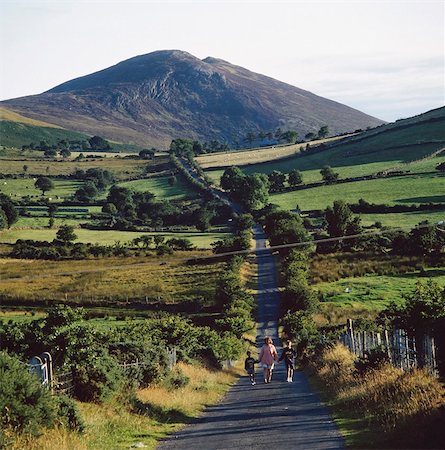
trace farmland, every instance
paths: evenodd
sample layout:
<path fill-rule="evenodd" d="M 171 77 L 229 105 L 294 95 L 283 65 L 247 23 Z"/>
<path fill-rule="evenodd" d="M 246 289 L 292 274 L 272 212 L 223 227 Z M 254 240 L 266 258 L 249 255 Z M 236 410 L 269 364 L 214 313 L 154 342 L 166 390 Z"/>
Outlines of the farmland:
<path fill-rule="evenodd" d="M 356 203 L 361 197 L 374 203 L 385 203 L 390 205 L 405 204 L 419 204 L 433 202 L 445 202 L 443 191 L 445 176 L 439 172 L 433 175 L 423 174 L 389 178 L 384 178 L 340 184 L 319 186 L 314 188 L 270 195 L 271 201 L 286 209 L 294 209 L 297 203 L 302 210 L 323 209 L 335 200 L 341 199 L 349 203 Z"/>
<path fill-rule="evenodd" d="M 145 302 L 146 296 L 150 302 L 173 303 L 184 303 L 196 301 L 202 306 L 211 304 L 218 274 L 224 263 L 211 262 L 193 265 L 187 264 L 187 260 L 196 256 L 203 256 L 203 252 L 185 252 L 160 258 L 156 255 L 127 258 L 112 258 L 75 261 L 49 261 L 0 259 L 0 276 L 2 280 L 0 294 L 5 299 L 13 303 L 25 301 L 29 304 L 38 300 L 64 300 L 69 304 L 70 300 L 75 304 L 86 302 L 100 305 L 105 302 L 110 306 L 115 302 L 121 302 L 129 299 Z M 210 255 L 210 251 L 204 254 Z"/>
<path fill-rule="evenodd" d="M 193 191 L 188 184 L 186 184 L 182 177 L 177 177 L 173 185 L 169 185 L 169 177 L 154 177 L 152 178 L 147 178 L 131 181 L 119 183 L 119 186 L 126 187 L 135 191 L 148 191 L 160 198 L 169 200 L 189 198 L 195 198 L 197 193 Z"/>
<path fill-rule="evenodd" d="M 163 236 L 167 239 L 172 237 L 189 239 L 197 248 L 210 248 L 211 243 L 228 235 L 229 231 L 222 230 L 201 232 L 196 230 L 182 231 L 138 232 L 128 231 L 76 229 L 75 232 L 78 237 L 77 242 L 105 245 L 114 245 L 116 242 L 125 243 L 129 242 L 138 237 L 148 235 L 152 236 L 159 235 Z M 57 229 L 16 229 L 12 228 L 9 230 L 0 231 L 0 242 L 5 243 L 13 243 L 18 239 L 29 239 L 45 241 L 51 241 L 56 238 Z M 80 222 L 70 219 L 65 221 L 61 218 L 59 224 L 69 224 L 73 225 Z M 47 225 L 49 219 L 41 218 L 41 222 L 43 226 Z"/>
<path fill-rule="evenodd" d="M 92 168 L 97 168 L 112 171 L 118 180 L 124 180 L 133 179 L 143 175 L 146 171 L 148 165 L 153 166 L 157 164 L 165 163 L 165 159 L 157 159 L 153 162 L 135 159 L 117 157 L 91 158 L 87 158 L 80 161 L 74 160 L 60 160 L 27 158 L 22 156 L 20 159 L 9 159 L 4 157 L 0 160 L 1 174 L 6 175 L 18 175 L 23 176 L 25 173 L 23 167 L 24 165 L 28 166 L 26 173 L 30 177 L 43 176 L 71 176 L 77 169 L 85 170 Z"/>
<path fill-rule="evenodd" d="M 234 165 L 243 166 L 268 162 L 278 159 L 289 157 L 299 153 L 301 148 L 306 146 L 306 143 L 299 143 L 290 145 L 279 145 L 267 147 L 261 147 L 248 150 L 228 151 L 224 152 L 201 155 L 196 158 L 197 162 L 205 169 L 209 169 Z M 322 143 L 332 142 L 345 138 L 345 136 L 322 139 L 312 140 L 309 145 L 318 145 Z"/>

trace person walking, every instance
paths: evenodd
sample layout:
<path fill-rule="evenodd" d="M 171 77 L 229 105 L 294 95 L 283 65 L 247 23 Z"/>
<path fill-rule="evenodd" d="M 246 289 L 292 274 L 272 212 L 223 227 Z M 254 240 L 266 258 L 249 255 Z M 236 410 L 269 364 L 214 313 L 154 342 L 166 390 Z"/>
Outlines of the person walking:
<path fill-rule="evenodd" d="M 247 350 L 247 357 L 245 360 L 245 365 L 244 363 L 245 369 L 246 371 L 249 376 L 252 386 L 256 385 L 255 378 L 255 363 L 256 363 L 255 359 L 251 356 L 251 352 Z"/>
<path fill-rule="evenodd" d="M 289 339 L 286 343 L 286 347 L 283 348 L 279 360 L 280 361 L 284 360 L 285 362 L 286 367 L 287 371 L 287 382 L 292 382 L 293 380 L 294 366 L 294 361 L 296 356 L 296 352 L 292 347 L 292 343 Z"/>
<path fill-rule="evenodd" d="M 264 340 L 264 344 L 260 351 L 259 358 L 258 358 L 261 365 L 264 370 L 264 383 L 270 383 L 272 378 L 272 374 L 274 367 L 274 365 L 277 360 L 278 356 L 277 351 L 275 347 L 271 338 L 267 336 Z"/>

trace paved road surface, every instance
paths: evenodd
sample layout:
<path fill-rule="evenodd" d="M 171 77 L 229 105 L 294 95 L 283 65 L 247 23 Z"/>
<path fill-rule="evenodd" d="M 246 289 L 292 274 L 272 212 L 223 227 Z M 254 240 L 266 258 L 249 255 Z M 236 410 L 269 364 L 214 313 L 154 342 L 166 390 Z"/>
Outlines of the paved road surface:
<path fill-rule="evenodd" d="M 318 396 L 313 393 L 303 372 L 296 372 L 293 383 L 284 382 L 286 377 L 284 366 L 280 364 L 274 372 L 272 384 L 264 384 L 259 369 L 257 373 L 257 386 L 251 386 L 247 377 L 242 377 L 219 404 L 207 408 L 202 417 L 160 443 L 159 450 L 232 450 L 239 449 L 290 450 L 297 449 L 312 450 L 343 449 L 343 441 L 327 411 L 320 403 Z M 259 270 L 258 318 L 259 322 L 257 340 L 259 346 L 265 334 L 273 337 L 275 344 L 279 345 L 277 333 L 278 298 L 275 263 L 273 254 L 263 252 L 258 258 Z M 255 228 L 257 249 L 264 249 L 266 240 L 260 228 Z"/>

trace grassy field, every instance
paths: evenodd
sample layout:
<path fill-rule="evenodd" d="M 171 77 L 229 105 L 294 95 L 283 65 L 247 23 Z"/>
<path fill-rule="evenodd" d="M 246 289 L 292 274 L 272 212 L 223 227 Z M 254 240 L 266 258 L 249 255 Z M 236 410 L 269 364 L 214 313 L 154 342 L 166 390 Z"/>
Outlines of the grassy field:
<path fill-rule="evenodd" d="M 222 231 L 212 231 L 204 232 L 191 230 L 182 232 L 178 231 L 172 232 L 138 232 L 111 230 L 100 230 L 76 229 L 75 232 L 78 237 L 77 242 L 91 243 L 95 243 L 103 245 L 112 245 L 118 242 L 124 243 L 132 241 L 133 239 L 142 235 L 161 235 L 166 237 L 167 239 L 173 237 L 190 239 L 194 245 L 200 248 L 210 248 L 210 244 L 215 241 L 227 236 L 229 233 Z M 54 239 L 58 229 L 20 229 L 10 228 L 12 229 L 0 231 L 0 243 L 15 243 L 17 239 L 31 239 L 41 241 L 50 241 Z M 41 223 L 46 227 L 49 221 L 45 218 L 41 218 Z M 68 224 L 72 220 L 71 224 L 76 224 L 72 219 L 66 219 Z"/>
<path fill-rule="evenodd" d="M 21 159 L 0 159 L 1 174 L 16 175 L 24 175 L 23 165 L 28 165 L 27 175 L 32 177 L 39 176 L 50 176 L 62 175 L 67 176 L 73 174 L 77 169 L 86 170 L 90 168 L 100 168 L 106 170 L 112 171 L 118 180 L 125 180 L 137 178 L 144 174 L 148 165 L 152 166 L 164 162 L 163 158 L 157 158 L 153 161 L 148 161 L 123 158 L 113 158 L 87 159 L 80 161 L 69 160 L 65 161 L 59 160 L 39 160 L 27 159 L 22 157 Z"/>
<path fill-rule="evenodd" d="M 377 214 L 359 214 L 362 220 L 362 225 L 367 226 L 375 224 L 375 222 L 379 222 L 388 227 L 398 227 L 410 229 L 421 222 L 427 220 L 431 223 L 437 223 L 440 221 L 445 220 L 445 210 L 441 211 L 432 211 L 410 212 L 397 213 Z"/>
<path fill-rule="evenodd" d="M 197 194 L 191 189 L 189 184 L 186 183 L 182 177 L 178 176 L 176 178 L 176 182 L 172 187 L 168 182 L 169 177 L 163 177 L 149 178 L 125 182 L 119 183 L 120 186 L 126 187 L 135 191 L 149 191 L 156 195 L 157 198 L 165 200 L 184 199 L 196 198 Z"/>
<path fill-rule="evenodd" d="M 401 204 L 419 204 L 431 202 L 445 202 L 445 194 L 444 189 L 445 175 L 438 172 L 434 175 L 423 174 L 401 177 L 387 178 L 331 185 L 325 185 L 309 189 L 270 195 L 270 201 L 286 209 L 293 209 L 297 203 L 302 210 L 323 209 L 335 200 L 341 199 L 349 203 L 355 203 L 361 198 L 374 203 L 394 205 Z"/>
<path fill-rule="evenodd" d="M 12 200 L 17 200 L 25 196 L 29 196 L 35 199 L 42 199 L 42 192 L 34 186 L 35 182 L 35 178 L 21 178 L 19 179 L 4 179 L 0 180 L 0 192 L 11 197 Z M 77 181 L 53 179 L 54 189 L 51 190 L 45 193 L 45 198 L 50 198 L 54 201 L 62 201 L 66 198 L 71 197 L 78 188 L 82 185 L 82 181 Z"/>
<path fill-rule="evenodd" d="M 61 127 L 56 125 L 45 122 L 38 120 L 32 119 L 24 116 L 11 110 L 9 110 L 3 107 L 0 107 L 0 121 L 4 121 L 17 122 L 24 124 L 36 126 L 40 127 L 61 128 Z"/>
<path fill-rule="evenodd" d="M 225 167 L 231 165 L 242 166 L 261 163 L 294 155 L 299 152 L 301 147 L 306 148 L 306 142 L 304 143 L 254 148 L 249 150 L 241 150 L 221 152 L 201 155 L 196 158 L 197 162 L 205 169 L 221 167 Z M 345 138 L 345 136 L 314 140 L 308 143 L 312 146 L 323 143 L 332 142 Z"/>
<path fill-rule="evenodd" d="M 144 301 L 146 297 L 152 302 L 175 303 L 197 302 L 201 306 L 212 304 L 217 279 L 224 266 L 224 262 L 206 261 L 201 264 L 186 264 L 189 258 L 210 255 L 210 252 L 191 251 L 193 252 L 178 252 L 174 255 L 159 257 L 155 255 L 123 258 L 115 257 L 99 259 L 68 261 L 55 261 L 0 259 L 0 277 L 2 281 L 0 288 L 0 295 L 7 297 L 12 303 L 16 299 L 29 301 L 46 299 L 57 301 L 63 300 L 68 303 L 72 301 L 74 306 L 86 301 L 100 305 L 104 300 L 110 305 L 130 299 L 138 299 Z"/>
<path fill-rule="evenodd" d="M 434 171 L 438 164 L 445 161 L 445 155 L 437 156 L 433 158 L 423 158 L 444 147 L 443 143 L 433 143 L 420 146 L 409 146 L 391 151 L 391 158 L 379 161 L 373 161 L 374 155 L 361 155 L 345 157 L 340 149 L 333 149 L 311 155 L 267 162 L 262 164 L 258 164 L 242 167 L 243 172 L 247 174 L 256 173 L 264 173 L 268 174 L 275 170 L 286 173 L 295 168 L 301 171 L 304 183 L 321 181 L 320 169 L 325 165 L 330 165 L 338 173 L 340 178 L 348 178 L 368 175 L 387 170 L 401 170 L 415 172 L 423 172 Z M 205 173 L 218 185 L 224 170 L 212 170 Z"/>
<path fill-rule="evenodd" d="M 391 301 L 399 303 L 403 301 L 404 296 L 413 292 L 416 284 L 420 280 L 427 281 L 433 279 L 442 286 L 445 286 L 445 270 L 442 266 L 435 268 L 428 268 L 424 272 L 416 271 L 406 273 L 402 275 L 388 276 L 371 275 L 362 277 L 355 277 L 345 278 L 335 282 L 323 283 L 319 283 L 313 286 L 322 296 L 324 302 L 340 304 L 344 306 L 361 306 L 371 310 L 378 311 L 383 309 L 388 306 Z"/>

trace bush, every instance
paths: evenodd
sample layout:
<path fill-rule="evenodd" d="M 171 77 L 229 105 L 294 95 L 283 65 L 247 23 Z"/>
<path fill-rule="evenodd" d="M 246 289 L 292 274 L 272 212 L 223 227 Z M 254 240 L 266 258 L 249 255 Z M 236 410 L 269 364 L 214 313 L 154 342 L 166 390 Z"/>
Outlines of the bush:
<path fill-rule="evenodd" d="M 123 376 L 122 371 L 115 359 L 109 355 L 106 351 L 102 349 L 96 352 L 95 356 L 81 363 L 74 365 L 72 369 L 74 386 L 74 394 L 79 400 L 99 403 L 110 397 L 114 392 L 118 390 L 123 380 Z"/>
<path fill-rule="evenodd" d="M 167 379 L 167 386 L 170 388 L 175 389 L 179 389 L 184 387 L 188 385 L 190 381 L 190 378 L 184 374 L 182 370 L 180 368 L 176 368 L 172 371 L 171 371 Z"/>
<path fill-rule="evenodd" d="M 41 385 L 37 377 L 29 373 L 26 365 L 21 362 L 18 358 L 10 356 L 5 352 L 0 352 L 0 421 L 2 428 L 20 432 L 30 433 L 32 435 L 37 435 L 43 427 L 49 427 L 53 426 L 56 417 L 57 407 L 56 402 L 48 390 Z"/>
<path fill-rule="evenodd" d="M 369 350 L 365 353 L 363 357 L 359 357 L 355 362 L 355 366 L 356 370 L 359 375 L 363 375 L 367 372 L 371 370 L 375 370 L 383 367 L 384 365 L 389 364 L 389 357 L 387 351 L 383 348 L 377 348 Z"/>
<path fill-rule="evenodd" d="M 61 395 L 56 398 L 58 405 L 58 411 L 57 416 L 60 423 L 65 427 L 71 430 L 81 432 L 85 431 L 85 425 L 75 402 L 71 398 Z"/>

